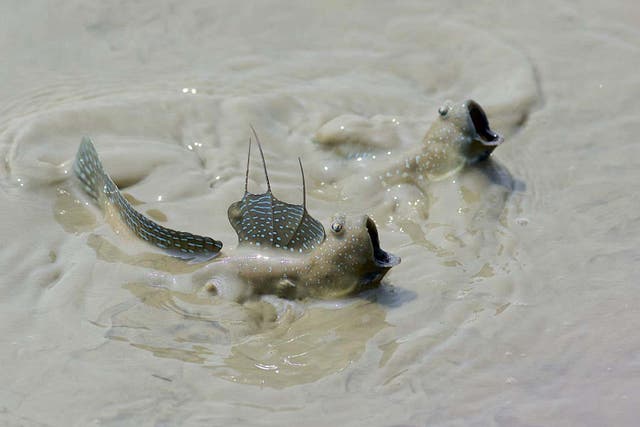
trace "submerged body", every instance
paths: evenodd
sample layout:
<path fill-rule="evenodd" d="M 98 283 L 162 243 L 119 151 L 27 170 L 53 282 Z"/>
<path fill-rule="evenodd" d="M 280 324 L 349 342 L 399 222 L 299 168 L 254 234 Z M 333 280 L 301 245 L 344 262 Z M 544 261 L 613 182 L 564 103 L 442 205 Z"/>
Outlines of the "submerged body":
<path fill-rule="evenodd" d="M 332 229 L 324 242 L 313 251 L 308 253 L 293 252 L 289 253 L 271 249 L 263 249 L 259 251 L 252 247 L 238 247 L 231 254 L 205 266 L 197 275 L 209 290 L 240 302 L 254 294 L 273 294 L 290 299 L 313 298 L 339 298 L 378 286 L 380 282 L 389 269 L 400 262 L 399 258 L 380 249 L 376 227 L 372 220 L 366 215 L 359 217 L 347 217 L 340 215 L 333 218 Z"/>
<path fill-rule="evenodd" d="M 403 153 L 397 158 L 389 159 L 378 165 L 374 165 L 363 182 L 362 177 L 348 178 L 342 183 L 343 191 L 347 196 L 362 191 L 363 186 L 387 187 L 407 183 L 415 185 L 423 193 L 427 192 L 428 183 L 443 179 L 459 171 L 464 167 L 486 160 L 495 148 L 503 142 L 503 138 L 490 128 L 486 114 L 479 104 L 471 99 L 461 103 L 447 102 L 439 108 L 437 118 L 426 133 L 419 145 Z"/>
<path fill-rule="evenodd" d="M 309 215 L 306 209 L 306 201 L 301 205 L 288 204 L 277 199 L 272 194 L 265 165 L 265 174 L 268 190 L 261 194 L 248 193 L 245 182 L 245 194 L 241 200 L 231 205 L 228 211 L 229 219 L 239 238 L 238 248 L 203 268 L 197 275 L 205 277 L 206 289 L 241 301 L 254 294 L 274 294 L 289 298 L 335 298 L 379 285 L 388 270 L 400 262 L 399 258 L 381 249 L 375 224 L 367 215 L 353 218 L 337 215 L 333 218 L 329 235 L 325 232 L 322 224 Z M 222 242 L 210 238 L 163 227 L 136 211 L 120 192 L 114 182 L 104 170 L 91 140 L 84 138 L 78 151 L 74 169 L 85 191 L 96 200 L 105 211 L 113 211 L 123 224 L 137 236 L 173 255 L 191 262 L 202 262 L 218 256 L 222 248 Z"/>
<path fill-rule="evenodd" d="M 424 136 L 420 143 L 393 157 L 385 157 L 365 163 L 365 174 L 355 174 L 337 182 L 334 187 L 342 200 L 361 197 L 365 193 L 373 200 L 376 207 L 372 214 L 379 218 L 385 218 L 389 221 L 400 218 L 423 221 L 430 217 L 431 205 L 433 199 L 431 184 L 456 174 L 467 166 L 483 162 L 488 159 L 495 148 L 503 142 L 503 138 L 491 129 L 485 111 L 474 101 L 469 100 L 460 103 L 446 102 L 438 110 L 438 115 Z"/>
<path fill-rule="evenodd" d="M 457 104 L 448 101 L 438 109 L 439 116 L 426 133 L 420 146 L 404 154 L 401 160 L 393 162 L 382 169 L 377 174 L 380 181 L 387 185 L 391 185 L 401 181 L 411 181 L 417 184 L 423 181 L 431 181 L 441 179 L 460 170 L 464 166 L 476 163 L 488 158 L 494 149 L 503 142 L 503 137 L 491 130 L 485 113 L 478 103 L 472 100 Z"/>

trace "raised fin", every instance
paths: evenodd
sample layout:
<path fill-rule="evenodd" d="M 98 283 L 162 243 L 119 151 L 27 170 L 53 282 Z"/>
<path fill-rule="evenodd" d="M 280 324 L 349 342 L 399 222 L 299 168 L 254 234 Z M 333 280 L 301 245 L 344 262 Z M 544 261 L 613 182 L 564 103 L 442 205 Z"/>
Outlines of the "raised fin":
<path fill-rule="evenodd" d="M 321 223 L 309 215 L 306 209 L 306 191 L 301 161 L 299 161 L 303 178 L 303 205 L 284 203 L 272 194 L 261 145 L 256 132 L 252 129 L 260 150 L 267 182 L 267 191 L 260 194 L 253 194 L 248 192 L 245 186 L 245 193 L 240 201 L 233 203 L 228 210 L 229 221 L 238 235 L 239 245 L 265 246 L 295 252 L 307 252 L 313 249 L 325 239 L 325 232 Z"/>
<path fill-rule="evenodd" d="M 250 126 L 251 129 L 256 139 L 256 140 L 260 153 L 263 166 L 268 191 L 271 192 L 270 182 L 268 176 L 266 164 L 262 147 L 258 136 L 253 126 Z M 245 187 L 245 191 L 247 191 L 246 189 Z"/>
<path fill-rule="evenodd" d="M 85 191 L 92 197 L 97 200 L 99 198 L 100 190 L 104 184 L 104 173 L 103 168 L 90 138 L 84 136 L 82 140 L 76 156 L 76 160 L 74 164 L 74 170 L 76 175 L 82 184 Z"/>
<path fill-rule="evenodd" d="M 304 172 L 301 159 L 302 158 L 298 157 L 298 160 L 300 168 L 302 180 L 303 192 L 303 207 L 305 210 L 306 212 L 306 186 Z"/>
<path fill-rule="evenodd" d="M 90 196 L 99 201 L 105 201 L 114 205 L 120 217 L 130 230 L 142 239 L 182 259 L 196 261 L 204 261 L 215 257 L 222 248 L 222 242 L 206 237 L 170 229 L 162 226 L 149 219 L 134 209 L 130 203 L 126 200 L 110 177 L 104 170 L 94 146 L 89 137 L 83 137 L 74 164 L 74 170 L 84 189 Z"/>
<path fill-rule="evenodd" d="M 249 169 L 250 163 L 251 147 L 252 141 L 250 137 L 249 140 L 249 145 L 248 149 L 247 162 L 245 178 L 245 194 L 248 190 Z"/>

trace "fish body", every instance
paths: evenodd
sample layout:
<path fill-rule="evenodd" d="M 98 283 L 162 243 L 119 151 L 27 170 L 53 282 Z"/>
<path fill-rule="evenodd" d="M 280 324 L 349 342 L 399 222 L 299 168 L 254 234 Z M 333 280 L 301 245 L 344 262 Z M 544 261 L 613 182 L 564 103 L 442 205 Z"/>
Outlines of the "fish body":
<path fill-rule="evenodd" d="M 320 223 L 307 212 L 305 195 L 302 206 L 279 201 L 272 193 L 260 143 L 254 131 L 262 159 L 268 188 L 264 194 L 254 194 L 247 192 L 247 187 L 251 142 L 249 148 L 244 196 L 241 200 L 232 204 L 228 210 L 229 221 L 238 234 L 238 247 L 203 267 L 196 275 L 204 278 L 205 289 L 240 301 L 254 294 L 275 294 L 283 297 L 296 299 L 308 297 L 323 298 L 337 298 L 379 285 L 386 273 L 401 259 L 381 249 L 377 230 L 374 222 L 368 216 L 350 217 L 340 214 L 334 216 L 328 234 Z M 223 243 L 215 239 L 163 227 L 136 211 L 124 197 L 102 166 L 92 141 L 85 137 L 81 142 L 73 169 L 83 188 L 106 211 L 113 211 L 123 224 L 137 236 L 173 255 L 190 262 L 202 262 L 220 256 Z M 305 191 L 303 173 L 303 196 Z"/>
<path fill-rule="evenodd" d="M 228 256 L 206 266 L 197 275 L 209 290 L 235 300 L 243 300 L 254 294 L 273 294 L 290 299 L 315 298 L 339 298 L 378 286 L 383 277 L 392 267 L 400 262 L 399 258 L 382 250 L 379 245 L 378 236 L 374 222 L 367 215 L 353 216 L 336 215 L 332 222 L 332 228 L 324 242 L 311 252 L 305 253 L 294 252 L 288 253 L 282 251 L 270 249 L 257 250 L 251 247 L 238 247 Z"/>
<path fill-rule="evenodd" d="M 437 118 L 425 135 L 420 146 L 402 155 L 401 159 L 393 161 L 378 171 L 377 176 L 385 185 L 391 185 L 402 182 L 411 181 L 419 185 L 426 181 L 432 181 L 441 179 L 458 171 L 465 166 L 477 163 L 488 158 L 495 148 L 503 142 L 503 138 L 491 129 L 485 112 L 479 104 L 471 99 L 461 103 L 455 103 L 448 101 L 439 108 Z"/>

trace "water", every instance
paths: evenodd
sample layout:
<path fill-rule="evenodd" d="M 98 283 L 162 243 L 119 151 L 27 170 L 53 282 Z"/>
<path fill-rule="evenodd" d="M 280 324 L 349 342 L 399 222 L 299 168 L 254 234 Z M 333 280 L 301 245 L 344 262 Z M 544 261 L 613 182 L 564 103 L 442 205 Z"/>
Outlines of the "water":
<path fill-rule="evenodd" d="M 630 2 L 603 7 L 591 1 L 527 5 L 441 3 L 325 2 L 307 6 L 276 2 L 248 4 L 196 2 L 108 5 L 71 2 L 61 5 L 3 3 L 0 45 L 5 65 L 0 72 L 0 215 L 0 264 L 5 272 L 0 281 L 0 420 L 7 425 L 369 425 L 635 425 L 640 355 L 638 277 L 640 215 L 637 135 L 640 8 Z M 241 305 L 192 290 L 198 267 L 167 258 L 129 237 L 104 217 L 66 174 L 82 135 L 92 136 L 109 172 L 140 210 L 171 227 L 212 236 L 232 248 L 236 238 L 226 218 L 227 206 L 242 196 L 249 123 L 260 133 L 275 195 L 291 203 L 301 200 L 297 155 L 304 159 L 310 213 L 324 222 L 337 210 L 371 214 L 378 223 L 382 246 L 403 258 L 381 288 L 346 300 L 290 302 L 271 297 Z M 345 177 L 356 177 L 419 142 L 444 99 L 479 101 L 506 140 L 490 162 L 431 185 L 426 196 L 408 184 L 387 192 L 368 185 L 345 198 L 338 183 Z M 332 145 L 326 134 L 350 125 L 350 144 Z M 251 175 L 250 188 L 263 188 L 259 169 Z"/>

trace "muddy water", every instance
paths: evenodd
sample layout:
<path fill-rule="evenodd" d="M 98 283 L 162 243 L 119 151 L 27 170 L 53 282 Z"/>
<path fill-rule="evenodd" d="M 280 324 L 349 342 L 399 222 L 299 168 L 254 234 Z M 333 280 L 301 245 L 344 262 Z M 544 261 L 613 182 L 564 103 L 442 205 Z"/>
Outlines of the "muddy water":
<path fill-rule="evenodd" d="M 638 276 L 640 216 L 638 159 L 639 7 L 631 2 L 602 6 L 588 2 L 505 6 L 496 1 L 465 7 L 458 3 L 325 2 L 305 7 L 276 2 L 245 5 L 203 2 L 108 5 L 69 2 L 56 6 L 5 2 L 1 8 L 0 164 L 0 297 L 0 420 L 6 425 L 509 425 L 636 425 L 640 364 Z M 131 238 L 84 197 L 67 171 L 82 135 L 92 136 L 108 170 L 138 209 L 170 227 L 213 236 L 232 248 L 236 239 L 226 217 L 226 207 L 241 196 L 249 123 L 261 134 L 275 194 L 292 203 L 301 198 L 296 156 L 304 158 L 310 212 L 323 221 L 337 210 L 371 214 L 378 224 L 383 247 L 404 258 L 379 289 L 346 300 L 293 302 L 267 297 L 241 305 L 199 292 L 189 284 L 199 268 L 167 257 Z M 364 183 L 365 173 L 420 141 L 443 100 L 474 98 L 485 107 L 493 126 L 507 137 L 491 162 L 432 184 L 424 194 L 408 184 L 386 190 Z M 361 192 L 342 192 L 340 181 L 363 178 Z M 257 169 L 249 182 L 255 190 L 264 184 Z"/>

